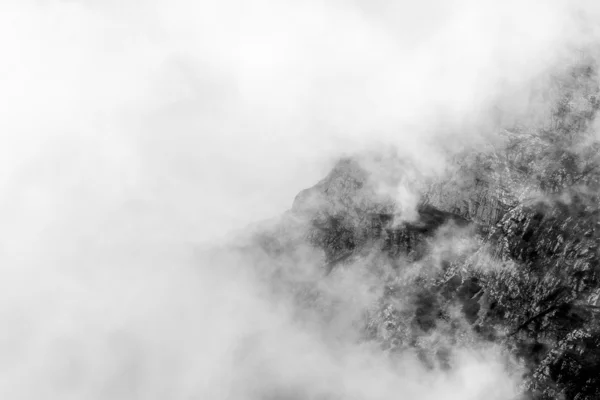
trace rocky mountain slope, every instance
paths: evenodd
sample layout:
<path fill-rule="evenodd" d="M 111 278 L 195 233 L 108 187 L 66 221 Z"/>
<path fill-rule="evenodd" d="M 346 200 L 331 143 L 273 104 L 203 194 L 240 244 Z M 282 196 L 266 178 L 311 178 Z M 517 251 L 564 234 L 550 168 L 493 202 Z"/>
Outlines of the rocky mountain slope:
<path fill-rule="evenodd" d="M 376 342 L 389 353 L 412 351 L 430 368 L 452 368 L 452 349 L 486 343 L 500 346 L 523 370 L 523 394 L 536 399 L 597 399 L 600 395 L 600 212 L 600 144 L 592 126 L 600 106 L 595 66 L 578 65 L 557 83 L 560 94 L 548 124 L 541 127 L 513 127 L 502 132 L 504 139 L 501 146 L 457 156 L 451 174 L 433 182 L 422 192 L 416 218 L 402 218 L 393 198 L 377 189 L 377 178 L 357 159 L 345 158 L 318 184 L 298 194 L 291 209 L 278 224 L 263 231 L 257 239 L 267 253 L 277 256 L 293 254 L 301 244 L 319 252 L 323 276 L 330 275 L 340 268 L 363 269 L 376 278 L 380 289 L 359 321 L 362 340 Z M 300 301 L 316 305 L 320 290 L 312 283 L 292 286 Z"/>

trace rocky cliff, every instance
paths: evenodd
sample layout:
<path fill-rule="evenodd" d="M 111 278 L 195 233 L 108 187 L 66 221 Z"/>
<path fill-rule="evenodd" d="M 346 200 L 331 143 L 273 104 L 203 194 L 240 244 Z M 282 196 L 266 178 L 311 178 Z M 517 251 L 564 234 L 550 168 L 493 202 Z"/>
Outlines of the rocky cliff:
<path fill-rule="evenodd" d="M 303 244 L 319 252 L 322 276 L 330 275 L 339 268 L 363 269 L 375 276 L 379 286 L 372 305 L 365 310 L 360 320 L 361 340 L 374 342 L 390 353 L 412 351 L 430 368 L 452 368 L 452 349 L 486 343 L 498 345 L 523 368 L 523 394 L 536 399 L 597 399 L 600 395 L 600 202 L 600 144 L 593 130 L 595 116 L 600 106 L 594 69 L 578 66 L 561 83 L 561 93 L 548 125 L 534 129 L 504 129 L 502 145 L 474 153 L 458 155 L 451 174 L 431 183 L 423 192 L 414 217 L 404 219 L 393 198 L 378 189 L 377 176 L 356 159 L 343 158 L 322 181 L 298 194 L 291 209 L 280 223 L 260 234 L 262 247 L 271 254 L 289 254 Z M 320 292 L 309 284 L 302 286 L 299 301 L 315 302 Z"/>

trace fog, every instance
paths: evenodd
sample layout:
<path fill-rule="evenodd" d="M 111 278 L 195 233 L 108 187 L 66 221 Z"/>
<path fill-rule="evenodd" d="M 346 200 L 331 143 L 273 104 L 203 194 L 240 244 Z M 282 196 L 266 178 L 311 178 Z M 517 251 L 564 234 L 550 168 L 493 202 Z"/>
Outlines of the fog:
<path fill-rule="evenodd" d="M 382 351 L 346 337 L 332 340 L 326 332 L 351 329 L 353 315 L 336 324 L 298 323 L 292 303 L 274 301 L 253 267 L 271 260 L 226 252 L 216 257 L 198 256 L 193 246 L 227 242 L 229 232 L 285 212 L 298 192 L 320 180 L 340 156 L 380 148 L 394 148 L 420 175 L 442 174 L 453 152 L 495 140 L 496 129 L 519 118 L 533 118 L 546 112 L 538 88 L 552 69 L 576 58 L 580 49 L 596 44 L 598 7 L 587 1 L 390 1 L 146 0 L 63 1 L 5 0 L 0 3 L 0 109 L 0 323 L 0 396 L 7 399 L 413 399 L 510 399 L 519 383 L 495 349 L 462 350 L 453 372 L 430 372 L 409 356 L 392 362 Z M 370 295 L 350 300 L 363 290 L 364 280 L 352 276 L 324 282 L 342 302 L 341 314 L 368 306 Z M 294 267 L 317 274 L 310 256 Z M 398 195 L 410 199 L 411 187 L 399 182 Z"/>

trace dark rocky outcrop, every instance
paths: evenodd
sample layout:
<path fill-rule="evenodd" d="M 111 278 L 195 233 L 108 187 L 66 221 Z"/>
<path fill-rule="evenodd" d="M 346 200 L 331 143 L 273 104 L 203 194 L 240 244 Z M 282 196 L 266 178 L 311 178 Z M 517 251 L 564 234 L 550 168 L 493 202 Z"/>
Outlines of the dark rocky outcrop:
<path fill-rule="evenodd" d="M 356 159 L 347 158 L 340 161 L 325 179 L 298 195 L 282 223 L 263 237 L 263 246 L 271 254 L 288 254 L 302 242 L 322 253 L 322 275 L 331 275 L 336 269 L 362 262 L 360 266 L 376 276 L 382 288 L 375 303 L 365 314 L 362 340 L 376 341 L 390 353 L 412 351 L 430 368 L 452 368 L 452 348 L 490 342 L 501 346 L 524 367 L 524 393 L 535 399 L 595 399 L 600 397 L 600 171 L 600 142 L 589 135 L 589 128 L 600 106 L 595 75 L 589 69 L 576 67 L 561 83 L 563 94 L 552 114 L 550 124 L 539 129 L 519 128 L 504 131 L 502 146 L 467 155 L 459 155 L 450 175 L 434 182 L 423 193 L 414 217 L 404 219 L 393 199 L 378 190 L 377 179 Z M 304 285 L 302 301 L 319 297 L 317 292 Z"/>
<path fill-rule="evenodd" d="M 376 251 L 398 269 L 418 262 L 420 272 L 414 276 L 388 281 L 377 306 L 370 314 L 365 329 L 365 339 L 379 341 L 384 348 L 393 351 L 415 350 L 426 365 L 450 368 L 451 348 L 458 345 L 484 340 L 500 343 L 524 364 L 527 369 L 525 390 L 536 398 L 551 399 L 560 397 L 559 392 L 567 398 L 590 399 L 600 394 L 600 379 L 591 372 L 600 369 L 600 354 L 596 354 L 600 331 L 597 321 L 600 314 L 600 210 L 596 196 L 576 192 L 521 203 L 502 213 L 498 221 L 479 219 L 471 214 L 466 215 L 480 225 L 464 217 L 424 203 L 418 209 L 418 219 L 396 223 L 392 205 L 372 201 L 364 213 L 352 200 L 352 196 L 360 197 L 368 187 L 368 174 L 357 174 L 358 167 L 345 159 L 325 181 L 301 194 L 305 200 L 308 195 L 329 207 L 318 208 L 310 219 L 307 237 L 312 245 L 323 250 L 325 255 L 324 268 L 327 275 L 337 266 L 362 255 L 367 251 Z M 459 232 L 467 232 L 472 245 L 463 250 L 444 255 L 438 265 L 431 257 L 440 235 L 449 225 L 452 238 Z M 296 199 L 295 210 L 306 211 Z M 336 182 L 334 189 L 326 187 L 328 180 Z M 429 337 L 433 331 L 438 332 L 436 340 Z M 346 177 L 344 168 L 352 165 Z"/>

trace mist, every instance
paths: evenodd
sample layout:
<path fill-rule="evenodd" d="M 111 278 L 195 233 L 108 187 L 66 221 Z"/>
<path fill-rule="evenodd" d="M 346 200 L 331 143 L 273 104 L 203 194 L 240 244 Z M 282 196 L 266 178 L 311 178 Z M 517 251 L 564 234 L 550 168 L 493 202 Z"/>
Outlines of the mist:
<path fill-rule="evenodd" d="M 410 179 L 392 179 L 391 193 L 413 208 L 416 196 L 410 182 L 415 176 L 441 176 L 455 152 L 495 141 L 501 125 L 546 113 L 540 93 L 548 74 L 597 42 L 598 6 L 586 1 L 335 1 L 196 1 L 186 0 L 62 1 L 4 0 L 0 5 L 0 46 L 4 60 L 0 66 L 0 219 L 0 351 L 0 396 L 7 399 L 379 399 L 402 398 L 445 399 L 510 399 L 518 393 L 518 369 L 510 370 L 497 348 L 458 349 L 456 368 L 449 372 L 427 370 L 409 355 L 393 362 L 383 350 L 355 341 L 353 323 L 371 303 L 378 284 L 348 271 L 322 281 L 311 251 L 285 263 L 337 302 L 337 317 L 324 321 L 310 312 L 297 319 L 298 304 L 272 293 L 271 283 L 256 271 L 275 262 L 263 254 L 229 249 L 230 232 L 286 212 L 298 192 L 320 180 L 341 156 L 390 148 L 410 166 Z M 375 178 L 388 182 L 380 167 L 372 167 Z M 222 245 L 218 253 L 196 251 Z"/>

